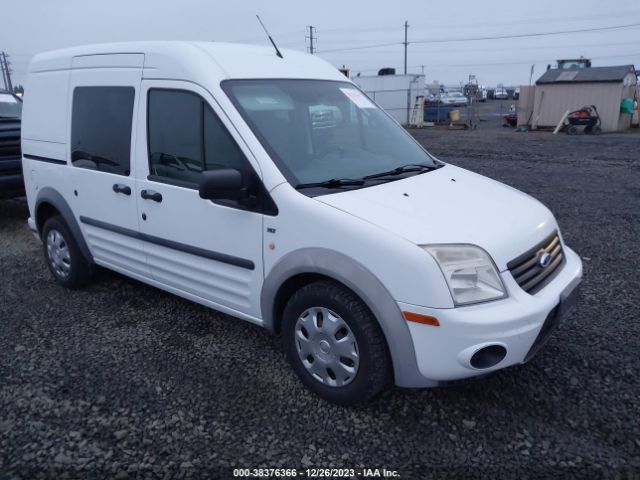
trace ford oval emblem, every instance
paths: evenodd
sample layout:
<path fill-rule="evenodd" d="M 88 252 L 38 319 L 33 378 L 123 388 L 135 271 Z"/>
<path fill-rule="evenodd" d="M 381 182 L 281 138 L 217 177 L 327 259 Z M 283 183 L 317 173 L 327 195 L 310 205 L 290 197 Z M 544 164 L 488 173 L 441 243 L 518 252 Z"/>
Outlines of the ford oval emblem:
<path fill-rule="evenodd" d="M 538 262 L 539 266 L 543 268 L 544 268 L 548 267 L 551 263 L 551 259 L 552 261 L 551 255 L 547 252 L 543 252 L 539 255 Z"/>

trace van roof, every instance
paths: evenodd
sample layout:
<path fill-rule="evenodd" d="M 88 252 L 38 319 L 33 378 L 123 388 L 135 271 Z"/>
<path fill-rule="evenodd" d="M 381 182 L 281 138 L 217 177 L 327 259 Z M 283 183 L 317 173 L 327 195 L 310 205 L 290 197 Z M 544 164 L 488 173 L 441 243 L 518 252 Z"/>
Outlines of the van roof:
<path fill-rule="evenodd" d="M 242 78 L 302 78 L 309 79 L 346 80 L 343 74 L 335 67 L 318 57 L 294 50 L 282 49 L 283 58 L 277 57 L 273 46 L 267 46 L 214 42 L 168 41 L 143 41 L 88 45 L 69 48 L 41 53 L 35 56 L 30 63 L 29 72 L 38 72 L 71 68 L 73 58 L 80 56 L 118 54 L 144 54 L 144 76 L 158 78 L 175 78 L 176 73 L 194 75 L 206 73 L 209 77 L 214 73 L 219 79 Z M 118 66 L 110 64 L 105 66 Z"/>

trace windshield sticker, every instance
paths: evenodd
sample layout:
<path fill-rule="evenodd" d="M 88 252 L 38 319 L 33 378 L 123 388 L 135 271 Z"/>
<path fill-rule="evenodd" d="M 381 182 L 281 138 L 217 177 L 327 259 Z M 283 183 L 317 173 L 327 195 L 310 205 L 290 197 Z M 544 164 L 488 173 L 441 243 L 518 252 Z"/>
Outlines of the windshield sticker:
<path fill-rule="evenodd" d="M 353 88 L 339 88 L 357 107 L 362 108 L 376 108 L 374 104 L 364 95 L 358 90 Z"/>
<path fill-rule="evenodd" d="M 256 97 L 256 101 L 260 104 L 265 105 L 276 105 L 280 102 L 274 98 L 270 97 Z"/>

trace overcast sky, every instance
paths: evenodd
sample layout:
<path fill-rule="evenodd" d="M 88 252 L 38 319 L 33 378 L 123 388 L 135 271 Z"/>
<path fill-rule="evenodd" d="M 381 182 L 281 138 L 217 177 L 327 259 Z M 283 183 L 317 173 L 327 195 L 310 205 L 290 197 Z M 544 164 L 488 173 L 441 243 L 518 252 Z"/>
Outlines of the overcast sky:
<path fill-rule="evenodd" d="M 212 40 L 263 44 L 267 42 L 254 16 L 259 13 L 279 46 L 305 51 L 309 45 L 306 26 L 316 26 L 317 54 L 337 66 L 344 64 L 352 68 L 352 73 L 375 74 L 380 67 L 396 67 L 401 73 L 403 62 L 404 21 L 409 20 L 409 73 L 424 72 L 428 81 L 436 80 L 449 85 L 460 85 L 473 72 L 482 84 L 493 86 L 501 82 L 507 85 L 528 84 L 531 65 L 535 64 L 534 80 L 556 59 L 584 55 L 592 58 L 594 66 L 624 64 L 640 65 L 640 26 L 569 34 L 505 39 L 457 41 L 444 40 L 566 31 L 634 24 L 640 24 L 640 0 L 538 0 L 530 2 L 493 0 L 444 2 L 426 1 L 319 0 L 314 2 L 298 0 L 240 0 L 235 2 L 210 0 L 22 0 L 11 3 L 15 11 L 4 19 L 0 32 L 0 49 L 11 55 L 14 83 L 23 83 L 29 58 L 37 52 L 81 44 L 134 40 Z M 381 44 L 393 45 L 361 48 Z"/>

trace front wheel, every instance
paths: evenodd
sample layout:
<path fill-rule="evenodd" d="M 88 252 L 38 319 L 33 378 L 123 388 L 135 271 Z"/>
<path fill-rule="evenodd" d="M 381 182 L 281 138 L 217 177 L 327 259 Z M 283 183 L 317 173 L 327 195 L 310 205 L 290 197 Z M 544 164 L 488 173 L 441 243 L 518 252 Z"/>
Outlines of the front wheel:
<path fill-rule="evenodd" d="M 295 372 L 310 390 L 329 401 L 345 405 L 351 405 L 363 402 L 374 396 L 391 382 L 392 370 L 387 345 L 379 325 L 367 306 L 354 293 L 337 283 L 323 280 L 304 286 L 292 296 L 284 310 L 282 330 L 283 348 Z"/>

